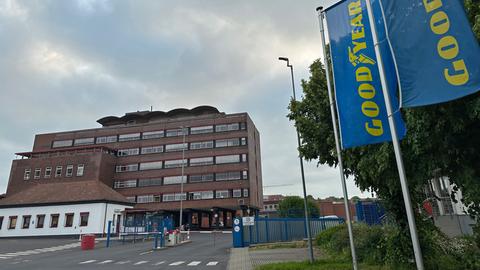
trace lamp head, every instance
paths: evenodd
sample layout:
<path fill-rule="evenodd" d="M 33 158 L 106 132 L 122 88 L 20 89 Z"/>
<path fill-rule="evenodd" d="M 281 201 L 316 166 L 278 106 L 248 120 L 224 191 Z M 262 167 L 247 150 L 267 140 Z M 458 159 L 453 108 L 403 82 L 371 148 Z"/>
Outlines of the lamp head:
<path fill-rule="evenodd" d="M 290 60 L 286 57 L 279 57 L 278 60 L 284 61 L 288 61 L 287 62 Z"/>

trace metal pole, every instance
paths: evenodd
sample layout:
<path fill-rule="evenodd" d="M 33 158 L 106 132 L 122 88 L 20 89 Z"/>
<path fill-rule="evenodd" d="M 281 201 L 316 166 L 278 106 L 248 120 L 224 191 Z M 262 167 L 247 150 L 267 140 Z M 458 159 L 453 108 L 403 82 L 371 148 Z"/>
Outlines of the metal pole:
<path fill-rule="evenodd" d="M 392 109 L 383 63 L 380 50 L 373 11 L 370 0 L 366 0 L 366 4 L 372 35 L 378 66 L 380 77 L 388 118 L 391 133 L 392 141 L 394 148 L 397 165 L 402 191 L 409 227 L 413 247 L 417 269 L 422 270 L 424 269 L 423 259 L 416 228 L 415 219 L 408 188 L 401 150 L 398 138 L 394 119 Z"/>
<path fill-rule="evenodd" d="M 180 209 L 179 226 L 180 230 L 182 230 L 183 214 L 183 198 L 184 182 L 183 177 L 184 179 L 184 173 L 185 161 L 184 163 L 185 157 L 185 138 L 186 134 L 185 129 L 182 125 L 183 142 L 182 149 L 182 158 L 181 177 L 181 183 L 180 202 Z"/>
<path fill-rule="evenodd" d="M 308 241 L 309 259 L 310 262 L 313 262 L 314 260 L 313 250 L 309 217 L 307 200 L 307 196 L 305 178 L 304 171 L 303 160 L 299 152 L 299 157 L 301 172 L 303 190 L 304 202 L 304 209 L 305 219 L 307 234 Z M 293 95 L 293 101 L 296 101 L 295 87 L 294 80 L 293 65 L 290 65 L 288 59 L 286 59 L 287 63 L 287 67 L 290 67 Z M 301 143 L 300 136 L 298 130 L 298 128 L 296 128 L 297 140 L 298 146 L 300 149 Z"/>
<path fill-rule="evenodd" d="M 335 139 L 336 148 L 338 159 L 338 164 L 343 193 L 347 224 L 348 232 L 349 236 L 352 259 L 353 267 L 354 270 L 358 270 L 358 265 L 354 243 L 350 209 L 349 205 L 347 188 L 344 174 L 340 143 L 339 142 L 339 134 L 337 125 L 335 105 L 332 92 L 330 78 L 330 69 L 327 58 L 327 53 L 325 41 L 325 36 L 323 24 L 324 13 L 322 11 L 322 7 L 317 8 L 319 23 L 320 30 L 320 34 L 323 52 L 323 57 L 326 73 L 327 86 L 333 127 Z"/>

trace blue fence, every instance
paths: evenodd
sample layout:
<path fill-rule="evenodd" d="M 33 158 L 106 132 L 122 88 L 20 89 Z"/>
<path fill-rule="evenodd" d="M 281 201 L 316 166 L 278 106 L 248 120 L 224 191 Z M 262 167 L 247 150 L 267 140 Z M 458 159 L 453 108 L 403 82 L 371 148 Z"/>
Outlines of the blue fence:
<path fill-rule="evenodd" d="M 251 244 L 265 243 L 300 240 L 307 238 L 307 233 L 305 219 L 301 218 L 264 218 L 256 217 L 253 226 L 243 226 L 244 224 L 240 223 L 238 227 L 240 231 L 235 234 L 235 227 L 234 230 L 234 238 L 237 235 L 242 238 L 240 246 L 247 246 Z M 334 226 L 344 223 L 344 220 L 339 218 L 310 218 L 310 225 L 313 238 L 322 231 Z M 242 218 L 235 218 L 240 220 Z"/>
<path fill-rule="evenodd" d="M 359 222 L 364 222 L 369 225 L 378 225 L 382 223 L 382 221 L 385 217 L 385 211 L 383 207 L 377 202 L 360 201 L 356 203 L 356 214 Z"/>

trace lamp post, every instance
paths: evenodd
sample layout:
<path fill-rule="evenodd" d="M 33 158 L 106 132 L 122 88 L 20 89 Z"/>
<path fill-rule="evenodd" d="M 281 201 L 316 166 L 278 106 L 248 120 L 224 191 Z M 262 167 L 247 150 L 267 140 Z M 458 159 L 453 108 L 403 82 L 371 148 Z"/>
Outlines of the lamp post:
<path fill-rule="evenodd" d="M 182 148 L 182 157 L 181 176 L 181 182 L 180 201 L 180 207 L 179 226 L 180 230 L 182 230 L 183 214 L 183 199 L 184 181 L 184 173 L 185 161 L 184 163 L 185 157 L 185 150 L 186 136 L 186 132 L 188 132 L 188 128 L 186 128 L 182 126 L 183 143 Z"/>
<path fill-rule="evenodd" d="M 308 210 L 307 197 L 305 178 L 304 171 L 303 160 L 299 152 L 299 157 L 301 172 L 303 191 L 304 200 L 304 204 L 305 220 L 307 233 L 309 252 L 309 257 L 310 263 L 314 261 L 312 241 Z M 289 67 L 291 72 L 291 76 L 293 95 L 292 100 L 296 102 L 295 86 L 294 82 L 293 65 L 289 65 L 289 59 L 285 57 L 279 57 L 278 60 L 287 62 L 287 67 Z M 298 128 L 296 128 L 297 138 L 298 147 L 300 148 L 301 144 L 300 136 L 298 130 Z"/>

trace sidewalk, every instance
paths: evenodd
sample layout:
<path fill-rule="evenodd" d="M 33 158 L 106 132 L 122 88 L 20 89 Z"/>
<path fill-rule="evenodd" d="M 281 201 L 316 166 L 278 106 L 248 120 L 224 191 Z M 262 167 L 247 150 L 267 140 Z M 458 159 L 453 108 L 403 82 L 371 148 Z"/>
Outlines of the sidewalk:
<path fill-rule="evenodd" d="M 260 265 L 274 263 L 278 262 L 295 261 L 304 261 L 308 260 L 308 252 L 306 248 L 286 248 L 270 249 L 250 251 L 249 248 L 232 248 L 228 265 L 227 270 L 252 270 L 256 267 Z M 317 257 L 319 256 L 318 252 L 315 252 Z"/>

